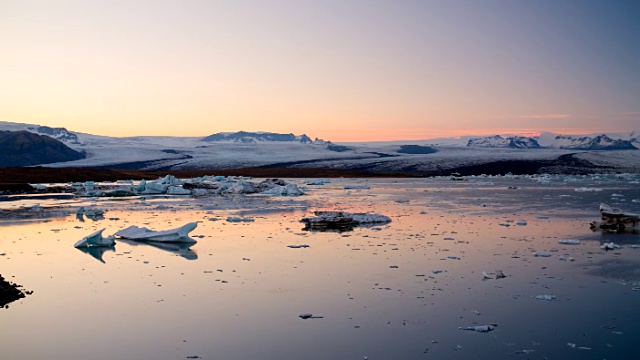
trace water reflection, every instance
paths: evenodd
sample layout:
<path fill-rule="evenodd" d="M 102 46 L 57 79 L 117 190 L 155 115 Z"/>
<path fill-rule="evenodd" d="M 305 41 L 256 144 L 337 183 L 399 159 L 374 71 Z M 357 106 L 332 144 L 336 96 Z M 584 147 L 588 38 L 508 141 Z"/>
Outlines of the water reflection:
<path fill-rule="evenodd" d="M 115 252 L 115 246 L 93 246 L 89 247 L 83 247 L 75 248 L 91 256 L 97 260 L 103 263 L 106 263 L 103 258 L 103 255 L 107 252 Z"/>
<path fill-rule="evenodd" d="M 133 247 L 140 246 L 149 246 L 165 251 L 169 252 L 184 258 L 188 260 L 197 260 L 198 258 L 197 253 L 190 248 L 196 243 L 172 242 L 168 242 L 146 241 L 141 242 L 133 240 L 125 239 L 117 239 L 118 242 L 122 242 L 127 244 Z"/>

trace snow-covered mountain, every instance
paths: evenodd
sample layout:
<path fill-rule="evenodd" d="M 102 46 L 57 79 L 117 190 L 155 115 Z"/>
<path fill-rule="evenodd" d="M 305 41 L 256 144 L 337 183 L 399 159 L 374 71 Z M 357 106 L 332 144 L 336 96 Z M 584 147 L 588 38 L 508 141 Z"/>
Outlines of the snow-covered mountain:
<path fill-rule="evenodd" d="M 305 134 L 295 136 L 293 133 L 286 134 L 266 132 L 252 132 L 240 131 L 238 132 L 220 132 L 203 138 L 202 141 L 209 142 L 226 142 L 247 143 L 270 142 L 296 142 L 304 144 L 324 144 L 325 141 L 317 138 L 313 140 Z"/>
<path fill-rule="evenodd" d="M 639 144 L 637 135 L 633 132 L 629 135 L 629 140 L 624 140 L 620 138 L 613 138 L 605 134 L 594 136 L 558 135 L 560 134 L 544 133 L 539 136 L 539 142 L 544 146 L 562 149 L 583 150 L 631 150 L 638 149 L 634 144 Z"/>
<path fill-rule="evenodd" d="M 470 138 L 466 146 L 469 147 L 492 148 L 500 148 L 523 149 L 539 149 L 541 147 L 537 140 L 531 137 L 517 136 L 503 137 L 499 135 L 493 136 Z"/>
<path fill-rule="evenodd" d="M 80 143 L 77 134 L 67 130 L 66 128 L 62 127 L 53 128 L 48 126 L 43 126 L 37 125 L 6 122 L 0 121 L 0 130 L 9 131 L 26 131 L 40 135 L 45 135 L 62 142 L 66 143 L 67 145 L 72 144 L 79 145 Z"/>
<path fill-rule="evenodd" d="M 163 170 L 194 169 L 222 169 L 255 167 L 288 168 L 294 167 L 348 169 L 403 173 L 447 174 L 447 172 L 500 173 L 525 171 L 533 174 L 539 171 L 564 172 L 605 171 L 623 171 L 640 172 L 638 132 L 574 136 L 546 133 L 536 137 L 513 134 L 484 137 L 472 137 L 432 140 L 354 143 L 343 142 L 337 144 L 303 135 L 256 132 L 217 133 L 207 137 L 152 136 L 114 137 L 94 135 L 37 125 L 0 122 L 0 130 L 17 131 L 21 130 L 53 137 L 59 139 L 71 148 L 86 155 L 84 159 L 47 164 L 48 167 L 105 167 L 125 169 Z"/>

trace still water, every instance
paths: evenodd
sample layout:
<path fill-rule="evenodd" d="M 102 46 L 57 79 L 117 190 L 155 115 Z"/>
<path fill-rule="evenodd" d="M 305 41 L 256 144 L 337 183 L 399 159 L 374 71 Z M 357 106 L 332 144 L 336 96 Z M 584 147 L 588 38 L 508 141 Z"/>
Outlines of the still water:
<path fill-rule="evenodd" d="M 502 178 L 470 178 L 463 182 L 444 179 L 336 179 L 323 186 L 306 186 L 307 195 L 289 198 L 259 195 L 195 198 L 165 197 L 130 198 L 125 200 L 73 198 L 22 199 L 0 203 L 5 214 L 0 222 L 0 274 L 34 293 L 0 310 L 0 358 L 5 359 L 506 359 L 640 359 L 640 248 L 639 234 L 604 234 L 589 230 L 589 221 L 597 220 L 600 201 L 638 213 L 640 208 L 639 176 L 602 177 Z M 162 231 L 197 220 L 199 226 L 191 233 L 196 245 L 155 244 L 118 240 L 114 248 L 78 250 L 72 244 L 95 230 L 105 228 L 105 236 L 134 224 Z M 393 218 L 390 224 L 341 232 L 305 232 L 300 220 L 318 210 L 380 213 Z M 79 221 L 74 210 L 81 205 L 106 209 L 105 219 Z M 464 327 L 493 324 L 495 330 L 484 333 L 460 330 Z M 483 280 L 483 272 L 494 273 L 500 269 L 507 278 Z M 612 251 L 601 250 L 601 243 L 613 241 L 623 247 Z M 227 216 L 251 217 L 254 222 L 228 223 Z M 562 239 L 579 239 L 580 245 L 559 245 Z M 370 189 L 344 190 L 345 185 L 368 185 Z M 554 301 L 536 300 L 535 295 L 555 295 Z M 309 312 L 318 318 L 303 319 L 298 316 Z M 290 179 L 294 183 L 305 184 L 303 179 Z M 292 248 L 288 245 L 310 245 L 305 248 Z"/>

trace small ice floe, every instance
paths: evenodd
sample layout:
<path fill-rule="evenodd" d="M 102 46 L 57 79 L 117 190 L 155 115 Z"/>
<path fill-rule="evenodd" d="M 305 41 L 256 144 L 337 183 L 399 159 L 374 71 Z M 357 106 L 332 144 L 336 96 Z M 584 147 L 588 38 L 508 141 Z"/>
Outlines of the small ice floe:
<path fill-rule="evenodd" d="M 516 222 L 516 225 L 521 226 L 526 226 L 528 224 L 527 221 L 523 220 L 519 220 L 521 221 Z"/>
<path fill-rule="evenodd" d="M 601 190 L 603 189 L 599 188 L 582 187 L 574 189 L 575 192 L 598 192 L 603 191 Z"/>
<path fill-rule="evenodd" d="M 580 240 L 576 239 L 561 239 L 563 240 L 558 240 L 559 245 L 560 244 L 567 245 L 578 245 L 581 243 Z"/>
<path fill-rule="evenodd" d="M 229 222 L 239 223 L 240 222 L 254 222 L 255 220 L 254 218 L 250 217 L 233 217 L 229 216 L 231 217 L 227 217 L 226 221 Z"/>
<path fill-rule="evenodd" d="M 455 256 L 447 256 L 447 259 L 456 260 L 461 260 L 459 257 Z"/>
<path fill-rule="evenodd" d="M 612 197 L 624 197 L 624 195 L 615 193 L 610 196 Z"/>
<path fill-rule="evenodd" d="M 463 327 L 459 327 L 459 329 L 464 330 L 478 332 L 484 333 L 489 332 L 494 330 L 496 326 L 495 324 L 490 324 L 486 325 L 482 325 Z"/>
<path fill-rule="evenodd" d="M 542 252 L 536 252 L 532 255 L 535 257 L 551 257 L 551 254 Z"/>
<path fill-rule="evenodd" d="M 591 350 L 591 348 L 590 347 L 578 346 L 574 343 L 567 343 L 568 346 L 572 348 L 575 348 L 581 350 Z"/>
<path fill-rule="evenodd" d="M 538 295 L 534 297 L 534 299 L 546 301 L 552 301 L 556 299 L 557 297 L 556 295 L 546 294 L 541 294 L 543 295 Z"/>
<path fill-rule="evenodd" d="M 309 248 L 310 246 L 306 244 L 302 244 L 298 245 L 289 245 L 286 247 L 295 249 L 304 248 Z"/>
<path fill-rule="evenodd" d="M 626 230 L 631 231 L 635 231 L 640 230 L 640 215 L 624 211 L 618 208 L 614 208 L 608 205 L 601 203 L 600 206 L 601 221 L 597 221 L 591 222 L 590 226 L 591 230 L 601 229 L 603 230 L 615 232 L 622 232 Z"/>
<path fill-rule="evenodd" d="M 343 188 L 346 190 L 366 189 L 370 189 L 371 187 L 368 185 L 345 185 Z"/>
<path fill-rule="evenodd" d="M 303 313 L 299 315 L 298 316 L 302 319 L 309 319 L 324 318 L 324 316 L 315 315 L 311 313 Z"/>
<path fill-rule="evenodd" d="M 84 237 L 75 243 L 73 246 L 77 248 L 82 247 L 105 246 L 109 247 L 115 245 L 115 236 L 102 237 L 102 233 L 105 229 L 104 228 Z"/>
<path fill-rule="evenodd" d="M 538 219 L 549 219 L 549 216 L 541 215 L 535 217 Z"/>
<path fill-rule="evenodd" d="M 572 262 L 576 260 L 572 257 L 568 257 L 560 256 L 558 259 L 558 260 L 563 261 L 568 261 Z"/>
<path fill-rule="evenodd" d="M 612 242 L 608 242 L 610 243 L 605 243 L 599 247 L 602 249 L 607 250 L 621 249 L 621 246 L 616 244 Z"/>
<path fill-rule="evenodd" d="M 432 273 L 435 274 L 439 274 L 447 271 L 443 270 L 439 270 L 439 269 L 437 270 L 432 270 Z"/>
<path fill-rule="evenodd" d="M 114 235 L 122 238 L 140 241 L 172 242 L 196 243 L 195 241 L 187 235 L 197 227 L 197 222 L 191 222 L 177 228 L 163 231 L 154 231 L 143 227 L 131 226 L 125 229 L 118 231 Z"/>
<path fill-rule="evenodd" d="M 500 270 L 496 270 L 495 272 L 491 273 L 486 272 L 484 271 L 482 272 L 483 276 L 483 280 L 498 279 L 506 278 L 506 275 Z"/>
<path fill-rule="evenodd" d="M 305 194 L 303 190 L 299 189 L 297 185 L 293 184 L 289 184 L 282 186 L 276 186 L 260 193 L 263 194 L 281 196 L 300 196 Z"/>
<path fill-rule="evenodd" d="M 322 179 L 317 179 L 308 181 L 306 184 L 309 185 L 314 185 L 318 186 L 328 184 L 326 183 L 330 183 L 330 181 L 329 179 L 321 178 Z"/>
<path fill-rule="evenodd" d="M 92 220 L 99 220 L 103 218 L 104 216 L 105 210 L 98 208 L 90 208 L 82 207 L 82 206 L 76 209 L 76 215 L 78 219 L 82 219 L 83 215 Z"/>
<path fill-rule="evenodd" d="M 181 186 L 168 186 L 167 191 L 167 195 L 190 195 L 192 194 L 191 190 L 185 189 Z"/>
<path fill-rule="evenodd" d="M 325 230 L 330 229 L 349 230 L 356 226 L 361 226 L 387 224 L 392 221 L 389 217 L 384 215 L 368 213 L 351 213 L 335 211 L 317 211 L 313 213 L 317 216 L 300 219 L 305 225 L 305 230 Z"/>

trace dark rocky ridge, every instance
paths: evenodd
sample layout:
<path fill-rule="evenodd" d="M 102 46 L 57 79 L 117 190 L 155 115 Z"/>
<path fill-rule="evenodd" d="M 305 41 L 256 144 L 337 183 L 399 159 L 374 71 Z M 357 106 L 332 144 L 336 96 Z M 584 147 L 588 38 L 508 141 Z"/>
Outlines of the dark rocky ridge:
<path fill-rule="evenodd" d="M 26 131 L 0 131 L 0 167 L 23 166 L 28 166 L 58 162 L 77 160 L 85 158 L 84 154 L 70 148 L 61 142 L 48 136 L 40 135 Z"/>

